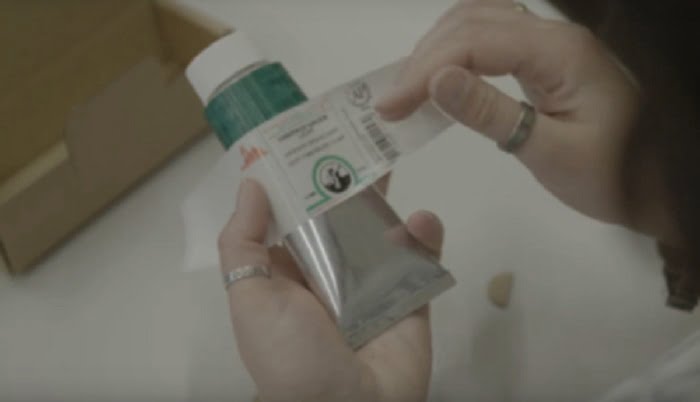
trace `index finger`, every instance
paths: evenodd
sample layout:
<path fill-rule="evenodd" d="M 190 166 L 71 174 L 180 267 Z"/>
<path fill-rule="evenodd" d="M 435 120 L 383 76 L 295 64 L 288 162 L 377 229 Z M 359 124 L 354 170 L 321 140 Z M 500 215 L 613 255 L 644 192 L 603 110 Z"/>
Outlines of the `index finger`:
<path fill-rule="evenodd" d="M 398 80 L 398 85 L 376 104 L 377 111 L 387 120 L 399 120 L 409 115 L 428 98 L 428 83 L 432 75 L 442 67 L 449 65 L 457 65 L 468 69 L 477 74 L 498 75 L 512 74 L 519 75 L 528 64 L 536 59 L 535 49 L 530 45 L 532 34 L 531 30 L 523 27 L 523 25 L 481 23 L 465 26 L 450 39 L 444 39 L 441 45 L 418 57 L 412 57 L 407 60 L 407 64 Z"/>

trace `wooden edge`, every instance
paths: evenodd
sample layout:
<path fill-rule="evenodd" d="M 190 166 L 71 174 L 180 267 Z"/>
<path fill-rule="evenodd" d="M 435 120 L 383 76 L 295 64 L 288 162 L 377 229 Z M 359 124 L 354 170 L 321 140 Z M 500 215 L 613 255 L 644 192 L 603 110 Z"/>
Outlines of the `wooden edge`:
<path fill-rule="evenodd" d="M 190 61 L 186 57 L 194 56 L 216 39 L 233 31 L 233 28 L 218 20 L 205 15 L 188 7 L 165 0 L 156 0 L 152 3 L 154 12 L 153 17 L 162 45 L 173 47 L 174 52 L 166 53 L 160 61 L 165 74 L 173 64 L 178 66 L 180 75 L 185 64 Z M 69 228 L 63 228 L 60 236 L 54 236 L 51 245 L 47 244 L 30 257 L 11 260 L 12 242 L 0 236 L 0 268 L 5 264 L 8 271 L 13 274 L 23 273 L 27 268 L 40 260 L 93 217 L 103 212 L 105 208 L 118 200 L 129 190 L 147 179 L 151 174 L 195 140 L 202 137 L 198 129 L 196 133 L 179 144 L 153 166 L 146 169 L 136 178 L 132 178 L 128 184 L 110 196 L 109 200 L 101 200 L 94 210 L 89 211 Z M 17 201 L 16 197 L 32 189 L 36 183 L 54 172 L 73 166 L 68 144 L 63 140 L 44 152 L 19 171 L 0 184 L 0 205 Z M 169 60 L 167 56 L 176 56 Z"/>
<path fill-rule="evenodd" d="M 213 36 L 223 36 L 233 31 L 230 25 L 225 22 L 205 14 L 189 6 L 176 3 L 170 0 L 155 0 L 156 7 L 170 12 L 183 20 L 189 20 L 202 27 L 207 29 Z"/>
<path fill-rule="evenodd" d="M 0 205 L 4 204 L 12 198 L 26 189 L 43 176 L 54 169 L 58 166 L 68 161 L 68 149 L 65 142 L 61 141 L 48 149 L 37 157 L 31 162 L 0 185 Z"/>
<path fill-rule="evenodd" d="M 154 12 L 155 22 L 159 31 L 162 46 L 165 52 L 165 56 L 163 62 L 175 65 L 179 70 L 183 69 L 197 54 L 217 39 L 234 31 L 227 23 L 202 13 L 190 7 L 165 0 L 155 0 L 154 5 Z"/>
<path fill-rule="evenodd" d="M 3 244 L 2 238 L 0 236 L 0 271 L 12 273 L 11 266 L 9 261 L 9 257 L 7 253 Z"/>

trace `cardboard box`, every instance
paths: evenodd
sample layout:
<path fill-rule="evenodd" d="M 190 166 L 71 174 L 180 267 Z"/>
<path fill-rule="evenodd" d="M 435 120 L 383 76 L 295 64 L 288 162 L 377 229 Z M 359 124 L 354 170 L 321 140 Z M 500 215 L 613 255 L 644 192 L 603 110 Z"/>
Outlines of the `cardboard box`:
<path fill-rule="evenodd" d="M 12 0 L 0 2 L 0 43 L 4 56 L 0 68 L 0 254 L 12 273 L 23 272 L 180 150 L 208 131 L 200 102 L 183 76 L 184 68 L 192 57 L 214 40 L 232 30 L 226 25 L 167 1 L 119 0 Z"/>

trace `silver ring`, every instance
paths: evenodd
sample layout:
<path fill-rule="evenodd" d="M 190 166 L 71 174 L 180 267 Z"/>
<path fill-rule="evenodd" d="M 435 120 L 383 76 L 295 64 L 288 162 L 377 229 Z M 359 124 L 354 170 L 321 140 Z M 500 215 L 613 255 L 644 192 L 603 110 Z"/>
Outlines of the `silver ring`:
<path fill-rule="evenodd" d="M 500 149 L 509 153 L 513 153 L 516 151 L 527 141 L 531 134 L 535 124 L 537 114 L 534 108 L 529 103 L 522 101 L 524 102 L 520 102 L 521 106 L 521 112 L 517 122 L 514 128 L 506 142 L 499 144 Z"/>
<path fill-rule="evenodd" d="M 525 13 L 529 11 L 528 7 L 524 4 L 520 2 L 515 2 L 515 7 L 517 11 L 521 12 L 525 12 Z"/>
<path fill-rule="evenodd" d="M 224 286 L 226 290 L 234 283 L 239 280 L 254 277 L 270 277 L 270 270 L 267 266 L 263 265 L 247 265 L 235 269 L 231 271 L 224 274 L 223 279 Z"/>

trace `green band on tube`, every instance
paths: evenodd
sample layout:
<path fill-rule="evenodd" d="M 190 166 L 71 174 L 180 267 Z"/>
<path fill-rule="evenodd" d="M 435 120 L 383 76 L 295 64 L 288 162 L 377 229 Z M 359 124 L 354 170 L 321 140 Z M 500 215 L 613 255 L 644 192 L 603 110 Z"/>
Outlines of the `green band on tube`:
<path fill-rule="evenodd" d="M 212 99 L 205 109 L 205 116 L 226 150 L 248 132 L 279 114 L 306 101 L 307 97 L 280 63 L 273 63 L 260 67 L 226 88 Z"/>

